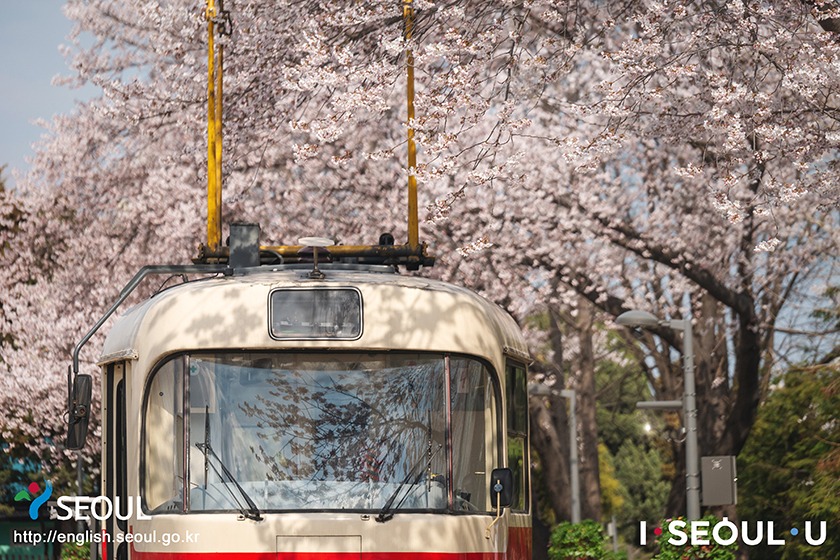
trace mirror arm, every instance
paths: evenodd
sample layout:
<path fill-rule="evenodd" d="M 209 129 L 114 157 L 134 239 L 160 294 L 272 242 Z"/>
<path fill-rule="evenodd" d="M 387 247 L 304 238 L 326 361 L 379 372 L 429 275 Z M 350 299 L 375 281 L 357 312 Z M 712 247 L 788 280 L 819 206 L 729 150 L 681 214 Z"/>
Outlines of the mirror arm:
<path fill-rule="evenodd" d="M 108 319 L 133 292 L 146 277 L 155 274 L 216 274 L 225 273 L 228 269 L 227 265 L 152 265 L 141 268 L 123 289 L 115 302 L 100 318 L 95 324 L 74 347 L 72 355 L 72 363 L 68 368 L 68 396 L 67 401 L 68 419 L 68 429 L 71 430 L 80 422 L 88 423 L 90 410 L 89 396 L 85 398 L 89 401 L 81 404 L 79 400 L 78 389 L 80 353 L 83 348 Z M 80 446 L 84 444 L 84 436 L 81 442 L 73 439 L 73 443 Z M 82 430 L 83 436 L 87 430 L 85 426 Z M 85 390 L 89 389 L 89 383 Z"/>
<path fill-rule="evenodd" d="M 494 486 L 493 490 L 497 493 L 497 497 L 496 516 L 492 522 L 486 527 L 485 534 L 485 539 L 491 539 L 491 531 L 494 526 L 500 521 L 501 517 L 501 513 L 503 508 L 502 504 L 501 495 L 502 490 L 501 481 L 497 480 Z"/>
<path fill-rule="evenodd" d="M 157 274 L 213 274 L 224 273 L 227 269 L 227 265 L 152 265 L 141 268 L 122 290 L 117 300 L 85 335 L 74 348 L 72 358 L 72 373 L 75 378 L 79 371 L 79 357 L 81 350 L 107 320 L 138 286 L 146 276 Z"/>

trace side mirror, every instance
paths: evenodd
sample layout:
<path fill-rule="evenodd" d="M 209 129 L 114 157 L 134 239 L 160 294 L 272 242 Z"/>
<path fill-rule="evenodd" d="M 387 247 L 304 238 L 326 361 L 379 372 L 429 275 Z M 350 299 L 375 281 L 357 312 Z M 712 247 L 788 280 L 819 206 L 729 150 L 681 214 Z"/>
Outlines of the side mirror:
<path fill-rule="evenodd" d="M 92 379 L 90 375 L 84 374 L 77 374 L 73 382 L 72 395 L 70 405 L 68 423 L 68 431 L 66 443 L 66 448 L 72 450 L 78 450 L 84 447 L 87 434 L 90 417 L 90 408 L 92 389 Z"/>
<path fill-rule="evenodd" d="M 492 471 L 490 483 L 490 491 L 491 505 L 496 508 L 503 507 L 508 507 L 512 504 L 514 484 L 513 483 L 513 473 L 511 469 L 507 468 L 497 468 Z"/>

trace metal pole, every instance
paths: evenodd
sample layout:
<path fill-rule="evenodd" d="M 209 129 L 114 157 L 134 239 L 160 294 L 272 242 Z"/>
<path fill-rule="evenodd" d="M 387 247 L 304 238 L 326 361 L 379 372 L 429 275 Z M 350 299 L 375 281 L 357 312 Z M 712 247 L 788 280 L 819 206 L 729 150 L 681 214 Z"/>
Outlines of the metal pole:
<path fill-rule="evenodd" d="M 214 159 L 215 169 L 215 215 L 214 220 L 216 224 L 215 240 L 218 248 L 221 244 L 222 212 L 222 167 L 223 145 L 222 140 L 223 80 L 223 57 L 224 47 L 221 43 L 218 47 L 218 59 L 216 71 L 216 81 L 214 120 L 214 131 L 215 135 L 214 144 L 216 154 Z"/>
<path fill-rule="evenodd" d="M 414 24 L 414 11 L 412 5 L 412 0 L 404 0 L 403 13 L 405 28 L 407 79 L 407 112 L 408 188 L 408 245 L 413 249 L 419 248 L 419 231 L 416 171 L 417 163 L 414 124 L 415 113 L 414 106 L 414 60 L 413 53 L 410 47 Z"/>
<path fill-rule="evenodd" d="M 576 392 L 573 390 L 562 390 L 559 394 L 569 400 L 569 407 L 570 411 L 569 418 L 570 460 L 571 503 L 571 519 L 573 523 L 579 523 L 581 519 L 580 487 L 579 478 L 579 466 L 577 436 L 576 407 Z"/>
<path fill-rule="evenodd" d="M 632 310 L 623 313 L 616 318 L 616 323 L 624 326 L 649 328 L 659 326 L 666 326 L 683 332 L 683 355 L 684 389 L 682 404 L 686 434 L 686 516 L 688 521 L 700 519 L 700 463 L 698 447 L 696 396 L 694 366 L 693 333 L 690 319 L 664 321 L 645 311 Z M 636 404 L 640 408 L 669 408 L 679 401 L 651 401 Z"/>
<path fill-rule="evenodd" d="M 207 95 L 208 125 L 207 129 L 208 141 L 208 162 L 207 177 L 208 181 L 207 198 L 208 211 L 207 222 L 207 245 L 211 252 L 217 252 L 221 244 L 221 207 L 219 203 L 221 196 L 218 173 L 217 158 L 217 127 L 215 77 L 215 52 L 214 37 L 215 31 L 214 18 L 218 15 L 214 0 L 208 0 L 205 15 L 208 25 L 208 82 Z"/>
<path fill-rule="evenodd" d="M 75 346 L 72 355 L 72 375 L 74 376 L 79 373 L 80 354 L 81 350 L 105 322 L 130 295 L 145 277 L 154 274 L 216 274 L 225 273 L 227 265 L 150 265 L 141 268 L 122 290 L 117 300 Z M 72 389 L 72 382 L 68 374 L 68 390 Z M 72 402 L 72 396 L 68 396 L 68 402 Z"/>
<path fill-rule="evenodd" d="M 83 468 L 82 464 L 83 460 L 81 450 L 76 450 L 75 454 L 76 462 L 76 481 L 77 491 L 76 495 L 79 497 L 83 496 Z M 84 532 L 85 528 L 84 520 L 78 519 L 76 523 L 76 528 L 77 532 Z"/>
<path fill-rule="evenodd" d="M 697 432 L 697 416 L 694 365 L 693 335 L 690 319 L 685 319 L 681 321 L 672 321 L 672 327 L 683 329 L 683 346 L 684 386 L 683 405 L 686 427 L 686 481 L 687 521 L 700 519 L 700 495 L 699 458 Z"/>
<path fill-rule="evenodd" d="M 81 451 L 77 450 L 75 454 L 76 462 L 76 476 L 77 496 L 82 496 L 83 490 L 83 475 L 82 458 Z"/>

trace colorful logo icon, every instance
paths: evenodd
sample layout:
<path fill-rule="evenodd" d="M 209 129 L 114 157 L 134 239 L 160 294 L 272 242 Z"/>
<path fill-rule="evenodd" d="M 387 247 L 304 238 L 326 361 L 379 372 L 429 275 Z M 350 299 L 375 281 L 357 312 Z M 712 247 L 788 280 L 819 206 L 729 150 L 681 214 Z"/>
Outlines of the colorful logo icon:
<path fill-rule="evenodd" d="M 30 483 L 28 490 L 22 490 L 15 495 L 14 501 L 31 501 L 29 509 L 29 515 L 32 520 L 37 520 L 39 508 L 52 496 L 52 485 L 50 481 L 45 481 L 45 489 L 42 494 L 38 495 L 41 491 L 39 484 L 35 482 Z"/>

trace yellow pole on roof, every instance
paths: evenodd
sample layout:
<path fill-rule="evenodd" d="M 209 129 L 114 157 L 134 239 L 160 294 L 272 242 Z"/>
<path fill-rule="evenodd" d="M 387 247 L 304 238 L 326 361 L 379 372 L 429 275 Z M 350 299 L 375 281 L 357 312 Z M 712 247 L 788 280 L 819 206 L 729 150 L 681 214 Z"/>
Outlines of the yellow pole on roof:
<path fill-rule="evenodd" d="M 216 175 L 216 204 L 218 220 L 218 243 L 221 244 L 222 193 L 222 188 L 223 184 L 222 179 L 222 116 L 222 107 L 223 95 L 222 91 L 223 71 L 223 59 L 224 45 L 219 44 L 218 49 L 217 79 L 215 103 L 215 144 L 216 154 L 215 163 L 216 167 L 215 171 Z"/>
<path fill-rule="evenodd" d="M 216 73 L 215 68 L 215 46 L 214 42 L 215 28 L 214 19 L 217 15 L 215 0 L 208 0 L 205 15 L 208 25 L 208 160 L 207 179 L 208 183 L 207 196 L 208 213 L 207 218 L 207 246 L 210 253 L 215 253 L 220 249 L 221 243 L 221 99 L 221 66 L 218 73 L 219 89 L 218 100 L 215 88 Z"/>
<path fill-rule="evenodd" d="M 419 231 L 416 170 L 417 162 L 414 134 L 414 59 L 412 51 L 407 44 L 406 51 L 407 79 L 407 104 L 408 134 L 407 138 L 408 158 L 408 245 L 414 249 L 419 248 Z M 414 11 L 412 5 L 412 0 L 403 0 L 405 32 L 404 37 L 408 44 L 412 36 L 414 21 Z"/>

